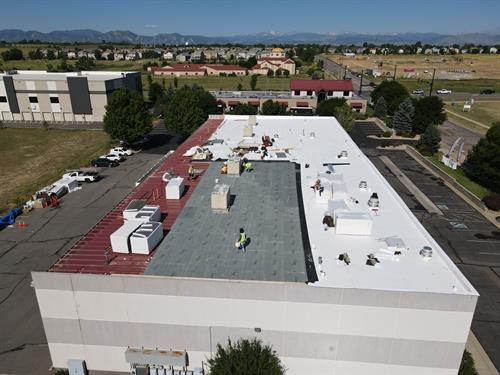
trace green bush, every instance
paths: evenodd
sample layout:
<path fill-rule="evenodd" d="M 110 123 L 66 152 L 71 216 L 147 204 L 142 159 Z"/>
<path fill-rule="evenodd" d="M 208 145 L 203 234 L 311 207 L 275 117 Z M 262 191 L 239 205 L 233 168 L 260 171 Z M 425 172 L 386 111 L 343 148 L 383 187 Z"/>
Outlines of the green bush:
<path fill-rule="evenodd" d="M 500 194 L 494 194 L 486 196 L 485 196 L 482 200 L 488 209 L 495 211 L 499 211 L 500 209 Z"/>

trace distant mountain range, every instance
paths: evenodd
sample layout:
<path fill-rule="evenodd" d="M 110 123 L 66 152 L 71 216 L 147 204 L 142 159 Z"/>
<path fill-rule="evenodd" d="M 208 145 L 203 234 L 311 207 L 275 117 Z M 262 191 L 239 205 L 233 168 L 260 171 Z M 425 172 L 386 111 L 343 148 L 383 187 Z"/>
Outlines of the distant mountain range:
<path fill-rule="evenodd" d="M 223 44 L 227 43 L 252 44 L 291 44 L 310 43 L 331 44 L 335 45 L 342 44 L 353 44 L 358 45 L 366 42 L 376 44 L 390 43 L 399 44 L 414 43 L 418 41 L 435 45 L 445 45 L 469 43 L 490 45 L 495 44 L 500 44 L 500 27 L 488 32 L 460 34 L 414 33 L 372 34 L 350 33 L 328 33 L 324 34 L 303 32 L 283 33 L 273 32 L 231 36 L 211 37 L 199 35 L 183 35 L 176 33 L 162 33 L 155 36 L 147 36 L 139 35 L 129 31 L 116 31 L 102 32 L 90 29 L 55 31 L 47 33 L 9 29 L 0 30 L 0 41 L 17 42 L 24 40 L 39 40 L 43 42 L 62 43 L 82 42 L 93 43 L 100 43 L 104 41 L 110 43 L 151 44 L 183 45 L 187 43 L 192 44 Z"/>

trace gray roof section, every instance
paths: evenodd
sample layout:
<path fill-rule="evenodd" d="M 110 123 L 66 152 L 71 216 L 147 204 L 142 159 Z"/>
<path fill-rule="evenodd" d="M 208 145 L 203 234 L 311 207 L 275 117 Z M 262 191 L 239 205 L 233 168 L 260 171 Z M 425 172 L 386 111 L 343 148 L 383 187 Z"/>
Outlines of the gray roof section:
<path fill-rule="evenodd" d="M 158 248 L 145 273 L 151 275 L 228 279 L 304 282 L 308 280 L 306 268 L 296 181 L 300 178 L 293 162 L 253 162 L 254 170 L 238 176 L 220 175 L 219 170 L 222 163 L 214 162 L 207 170 L 168 234 Z M 211 194 L 217 178 L 221 184 L 230 184 L 233 203 L 228 212 L 214 212 L 211 208 Z M 250 241 L 245 253 L 237 250 L 235 246 L 240 227 L 243 227 Z"/>

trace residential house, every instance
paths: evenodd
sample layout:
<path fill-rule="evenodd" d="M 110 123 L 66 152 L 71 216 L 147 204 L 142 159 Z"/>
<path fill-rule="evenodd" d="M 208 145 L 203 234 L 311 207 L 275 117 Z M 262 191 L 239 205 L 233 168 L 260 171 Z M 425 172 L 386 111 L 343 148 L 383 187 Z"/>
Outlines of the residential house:
<path fill-rule="evenodd" d="M 77 53 L 73 51 L 68 51 L 67 54 L 67 58 L 70 59 L 77 59 Z"/>
<path fill-rule="evenodd" d="M 184 53 L 177 54 L 176 59 L 179 62 L 187 62 L 191 60 L 191 54 L 190 54 L 186 52 L 182 52 Z"/>
<path fill-rule="evenodd" d="M 296 69 L 295 62 L 291 59 L 284 57 L 265 57 L 257 59 L 257 63 L 249 72 L 249 74 L 267 75 L 268 71 L 272 70 L 274 74 L 279 69 L 288 71 L 290 75 L 296 75 Z"/>
<path fill-rule="evenodd" d="M 492 54 L 496 54 L 498 53 L 498 49 L 496 47 L 492 47 L 489 49 L 489 53 Z"/>
<path fill-rule="evenodd" d="M 175 57 L 175 53 L 171 51 L 167 51 L 162 54 L 162 58 L 165 60 L 173 60 Z"/>

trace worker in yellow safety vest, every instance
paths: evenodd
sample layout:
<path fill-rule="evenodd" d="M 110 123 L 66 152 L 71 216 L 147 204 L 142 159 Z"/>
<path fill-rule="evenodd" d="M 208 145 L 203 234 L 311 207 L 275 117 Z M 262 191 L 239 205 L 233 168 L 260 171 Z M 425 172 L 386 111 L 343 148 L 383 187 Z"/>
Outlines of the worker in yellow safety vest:
<path fill-rule="evenodd" d="M 239 236 L 238 240 L 235 245 L 237 248 L 243 250 L 244 253 L 246 251 L 247 237 L 245 232 L 243 228 L 240 228 L 239 232 Z"/>

